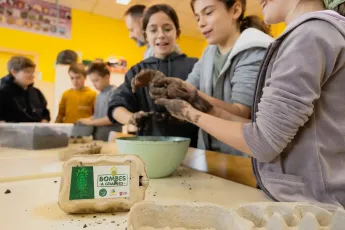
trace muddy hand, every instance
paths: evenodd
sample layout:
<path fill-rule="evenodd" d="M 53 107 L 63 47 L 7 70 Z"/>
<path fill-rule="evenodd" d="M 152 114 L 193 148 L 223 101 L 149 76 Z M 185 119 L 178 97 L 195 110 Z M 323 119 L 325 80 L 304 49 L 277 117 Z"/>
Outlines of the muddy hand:
<path fill-rule="evenodd" d="M 196 109 L 202 112 L 206 113 L 210 112 L 213 108 L 213 105 L 209 103 L 209 102 L 198 95 L 198 91 L 196 89 L 193 93 L 193 95 L 189 98 L 188 102 Z"/>
<path fill-rule="evenodd" d="M 188 101 L 189 97 L 190 97 L 189 93 L 184 84 L 184 83 L 185 82 L 180 79 L 176 78 L 155 78 L 150 85 L 150 89 L 149 91 L 151 96 L 153 100 L 156 100 L 161 98 L 176 99 L 182 99 Z"/>
<path fill-rule="evenodd" d="M 149 117 L 153 115 L 153 112 L 149 112 L 139 111 L 141 112 L 134 113 L 130 119 L 129 122 L 130 125 L 134 125 L 135 126 L 139 129 L 143 126 L 145 122 Z"/>
<path fill-rule="evenodd" d="M 169 111 L 171 115 L 181 120 L 188 121 L 193 123 L 197 123 L 200 117 L 201 116 L 195 116 L 191 114 L 192 106 L 187 102 L 183 100 L 173 99 L 172 100 L 166 99 L 159 99 L 154 102 L 158 105 L 165 106 L 168 111 Z"/>
<path fill-rule="evenodd" d="M 159 71 L 155 70 L 148 69 L 144 69 L 132 79 L 131 85 L 132 87 L 132 92 L 135 93 L 137 88 L 149 86 L 152 81 L 157 78 L 165 78 L 165 75 Z"/>
<path fill-rule="evenodd" d="M 155 87 L 155 85 L 154 84 L 150 86 L 150 95 L 154 101 L 155 100 L 156 100 L 164 98 L 169 99 L 181 99 L 188 102 L 190 104 L 196 109 L 202 112 L 207 113 L 213 108 L 213 105 L 211 104 L 206 100 L 199 96 L 198 91 L 195 87 L 193 91 L 191 91 L 185 87 L 184 86 L 184 82 L 181 82 L 173 80 L 167 81 L 167 79 L 161 80 L 167 83 L 168 82 L 169 82 L 167 88 L 161 87 Z"/>

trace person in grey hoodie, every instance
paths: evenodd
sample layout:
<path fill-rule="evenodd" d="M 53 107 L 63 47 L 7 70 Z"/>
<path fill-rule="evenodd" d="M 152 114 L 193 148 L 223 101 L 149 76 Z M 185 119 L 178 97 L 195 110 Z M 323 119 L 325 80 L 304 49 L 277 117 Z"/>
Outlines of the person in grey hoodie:
<path fill-rule="evenodd" d="M 250 118 L 251 111 L 255 87 L 259 70 L 267 48 L 274 39 L 267 34 L 269 30 L 262 20 L 255 16 L 250 16 L 244 17 L 246 5 L 246 0 L 237 1 L 233 0 L 192 0 L 191 5 L 197 20 L 199 29 L 205 37 L 209 45 L 205 50 L 201 58 L 192 71 L 187 80 L 202 92 L 208 95 L 231 104 L 227 109 L 231 112 L 241 117 Z M 247 156 L 247 155 L 227 145 L 216 138 L 200 129 L 198 139 L 198 148 L 221 152 L 239 156 Z M 217 101 L 212 101 L 212 104 L 217 103 Z"/>
<path fill-rule="evenodd" d="M 261 0 L 265 22 L 271 24 L 286 21 L 287 27 L 283 34 L 269 47 L 261 68 L 256 88 L 251 120 L 240 118 L 224 110 L 215 103 L 213 109 L 204 113 L 198 111 L 185 101 L 177 99 L 158 99 L 155 104 L 164 105 L 176 117 L 183 120 L 188 120 L 225 143 L 251 156 L 253 160 L 254 173 L 261 189 L 275 201 L 294 202 L 310 202 L 330 208 L 345 207 L 345 115 L 345 93 L 344 89 L 345 79 L 345 16 L 345 5 L 344 0 L 291 0 Z M 192 85 L 185 83 L 179 87 L 188 92 L 195 90 Z M 207 100 L 201 93 L 197 95 Z M 224 101 L 223 107 L 227 106 Z"/>

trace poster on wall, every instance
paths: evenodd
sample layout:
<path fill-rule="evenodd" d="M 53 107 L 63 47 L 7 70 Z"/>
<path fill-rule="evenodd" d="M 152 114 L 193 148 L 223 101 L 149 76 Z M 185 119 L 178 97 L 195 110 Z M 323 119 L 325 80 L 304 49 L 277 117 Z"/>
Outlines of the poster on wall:
<path fill-rule="evenodd" d="M 46 2 L 39 0 L 0 0 L 0 27 L 15 29 L 25 31 L 63 38 L 71 39 L 71 9 L 67 7 L 61 6 L 51 3 Z"/>

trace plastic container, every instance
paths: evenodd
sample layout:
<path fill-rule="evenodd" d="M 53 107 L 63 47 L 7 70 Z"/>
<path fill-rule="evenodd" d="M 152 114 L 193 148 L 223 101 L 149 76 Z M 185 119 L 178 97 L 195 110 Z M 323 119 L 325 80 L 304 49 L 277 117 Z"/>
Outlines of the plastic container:
<path fill-rule="evenodd" d="M 137 155 L 141 157 L 145 163 L 146 168 L 148 175 L 150 179 L 161 178 L 169 176 L 174 172 L 184 159 L 189 147 L 190 143 L 190 139 L 186 138 L 178 137 L 155 137 L 144 136 L 140 137 L 122 137 L 116 139 L 116 145 L 120 154 L 132 154 Z"/>
<path fill-rule="evenodd" d="M 41 150 L 46 149 L 67 147 L 69 142 L 69 137 L 72 131 L 73 125 L 69 124 L 60 124 L 38 123 L 5 123 L 0 125 L 0 147 L 16 148 L 20 149 L 35 150 Z"/>

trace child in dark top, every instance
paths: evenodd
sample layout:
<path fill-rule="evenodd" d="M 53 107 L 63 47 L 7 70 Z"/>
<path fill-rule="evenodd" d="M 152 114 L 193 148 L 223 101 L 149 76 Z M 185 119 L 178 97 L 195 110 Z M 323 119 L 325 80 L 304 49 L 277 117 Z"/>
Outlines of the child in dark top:
<path fill-rule="evenodd" d="M 109 118 L 112 122 L 116 121 L 125 125 L 131 124 L 139 127 L 138 135 L 157 136 L 177 136 L 191 138 L 191 145 L 196 147 L 197 141 L 197 134 L 198 130 L 196 126 L 182 122 L 176 119 L 163 118 L 164 114 L 168 112 L 162 107 L 156 106 L 150 97 L 147 87 L 145 88 L 139 88 L 133 93 L 131 83 L 132 79 L 144 69 L 149 69 L 158 70 L 169 77 L 176 77 L 185 80 L 197 61 L 195 58 L 190 58 L 183 54 L 175 53 L 176 40 L 180 34 L 180 28 L 177 15 L 173 8 L 167 5 L 154 5 L 147 10 L 143 18 L 143 28 L 145 32 L 147 41 L 154 50 L 154 56 L 144 60 L 131 68 L 126 75 L 125 79 L 125 83 L 120 86 L 112 97 L 109 107 L 108 114 Z M 156 113 L 152 117 L 150 112 Z"/>
<path fill-rule="evenodd" d="M 11 58 L 8 64 L 8 68 L 9 74 L 1 79 L 0 90 L 0 122 L 10 122 L 14 123 L 25 122 L 41 122 L 46 123 L 50 121 L 50 114 L 47 108 L 47 103 L 45 98 L 41 91 L 33 86 L 35 76 L 34 74 L 36 65 L 28 58 L 20 56 L 16 56 Z"/>

